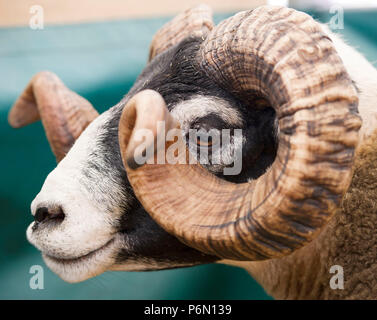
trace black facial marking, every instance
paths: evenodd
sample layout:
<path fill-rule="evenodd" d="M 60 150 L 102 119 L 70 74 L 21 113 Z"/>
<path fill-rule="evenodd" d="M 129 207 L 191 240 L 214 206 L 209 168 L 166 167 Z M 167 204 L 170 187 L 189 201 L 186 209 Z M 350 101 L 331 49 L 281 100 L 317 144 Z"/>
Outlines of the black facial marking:
<path fill-rule="evenodd" d="M 278 146 L 276 129 L 274 124 L 276 113 L 272 107 L 268 107 L 258 111 L 248 112 L 245 118 L 247 122 L 244 129 L 244 134 L 246 143 L 243 147 L 242 170 L 238 176 L 228 176 L 230 181 L 238 183 L 247 181 L 249 179 L 256 179 L 265 173 L 267 169 L 271 166 L 276 156 Z"/>
<path fill-rule="evenodd" d="M 125 261 L 138 261 L 149 260 L 153 261 L 156 265 L 161 264 L 167 264 L 173 267 L 214 262 L 219 258 L 204 254 L 185 245 L 162 229 L 148 214 L 138 202 L 132 209 L 131 214 L 124 214 L 120 222 L 120 227 L 127 241 L 127 248 L 120 251 L 117 258 L 117 262 L 121 263 Z"/>

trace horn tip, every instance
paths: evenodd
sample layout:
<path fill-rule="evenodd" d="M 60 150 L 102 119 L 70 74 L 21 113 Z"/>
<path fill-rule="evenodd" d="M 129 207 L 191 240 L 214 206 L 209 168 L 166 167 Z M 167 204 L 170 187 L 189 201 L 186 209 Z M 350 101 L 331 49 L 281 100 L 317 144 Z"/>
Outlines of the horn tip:
<path fill-rule="evenodd" d="M 15 111 L 15 105 L 13 105 L 10 110 L 8 114 L 8 124 L 13 128 L 17 129 L 22 127 L 25 125 L 22 120 L 18 117 L 16 112 Z"/>

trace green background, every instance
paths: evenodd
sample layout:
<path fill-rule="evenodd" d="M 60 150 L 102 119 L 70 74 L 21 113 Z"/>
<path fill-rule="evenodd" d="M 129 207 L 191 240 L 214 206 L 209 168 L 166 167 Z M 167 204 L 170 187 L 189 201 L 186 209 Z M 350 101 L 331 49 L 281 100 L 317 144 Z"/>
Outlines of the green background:
<path fill-rule="evenodd" d="M 255 281 L 243 270 L 223 265 L 206 265 L 192 268 L 152 272 L 109 272 L 79 284 L 67 284 L 46 267 L 38 251 L 27 242 L 25 235 L 26 228 L 31 221 L 30 203 L 41 187 L 46 176 L 55 166 L 55 160 L 50 150 L 40 122 L 15 131 L 7 125 L 7 114 L 12 104 L 35 73 L 42 70 L 50 70 L 56 73 L 68 87 L 87 98 L 101 112 L 116 104 L 129 89 L 146 63 L 149 45 L 154 34 L 170 17 L 156 19 L 118 21 L 59 26 L 49 26 L 42 30 L 32 30 L 28 28 L 0 28 L 0 168 L 1 172 L 0 189 L 0 299 L 271 299 Z M 359 11 L 345 13 L 345 29 L 340 31 L 350 43 L 358 48 L 371 61 L 377 61 L 377 11 L 363 12 Z M 44 265 L 44 290 L 32 290 L 29 286 L 30 277 L 29 270 L 32 265 Z M 313 16 L 325 22 L 332 18 L 328 13 L 310 12 Z M 232 14 L 214 16 L 216 22 Z"/>

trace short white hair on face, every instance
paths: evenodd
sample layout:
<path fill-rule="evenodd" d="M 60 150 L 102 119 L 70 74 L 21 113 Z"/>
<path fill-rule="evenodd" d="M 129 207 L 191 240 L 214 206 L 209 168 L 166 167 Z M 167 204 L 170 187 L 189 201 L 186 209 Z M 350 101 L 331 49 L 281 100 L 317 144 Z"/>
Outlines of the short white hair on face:
<path fill-rule="evenodd" d="M 220 117 L 223 121 L 232 126 L 237 127 L 241 127 L 243 123 L 242 117 L 239 111 L 233 107 L 225 100 L 217 97 L 211 96 L 209 97 L 197 95 L 188 100 L 183 101 L 177 104 L 171 111 L 171 113 L 181 124 L 182 129 L 186 131 L 191 123 L 196 119 L 204 117 L 211 113 L 215 114 Z"/>

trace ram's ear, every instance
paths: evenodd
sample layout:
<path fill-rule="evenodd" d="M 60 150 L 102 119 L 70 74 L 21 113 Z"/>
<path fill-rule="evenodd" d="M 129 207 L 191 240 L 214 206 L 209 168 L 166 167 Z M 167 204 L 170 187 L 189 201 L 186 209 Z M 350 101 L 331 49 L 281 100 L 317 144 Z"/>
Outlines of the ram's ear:
<path fill-rule="evenodd" d="M 172 20 L 164 25 L 160 30 L 158 30 L 153 39 L 150 48 L 149 57 L 149 61 L 153 59 L 157 55 L 178 43 L 185 38 L 189 36 L 196 36 L 204 38 L 213 27 L 212 12 L 211 8 L 203 4 L 189 9 L 178 15 Z"/>
<path fill-rule="evenodd" d="M 8 121 L 11 126 L 15 128 L 19 128 L 25 126 L 41 119 L 49 142 L 52 150 L 55 155 L 58 163 L 63 158 L 83 131 L 99 114 L 88 101 L 74 92 L 68 89 L 58 77 L 53 73 L 45 71 L 37 74 L 31 79 L 29 83 L 11 109 L 8 116 Z"/>

